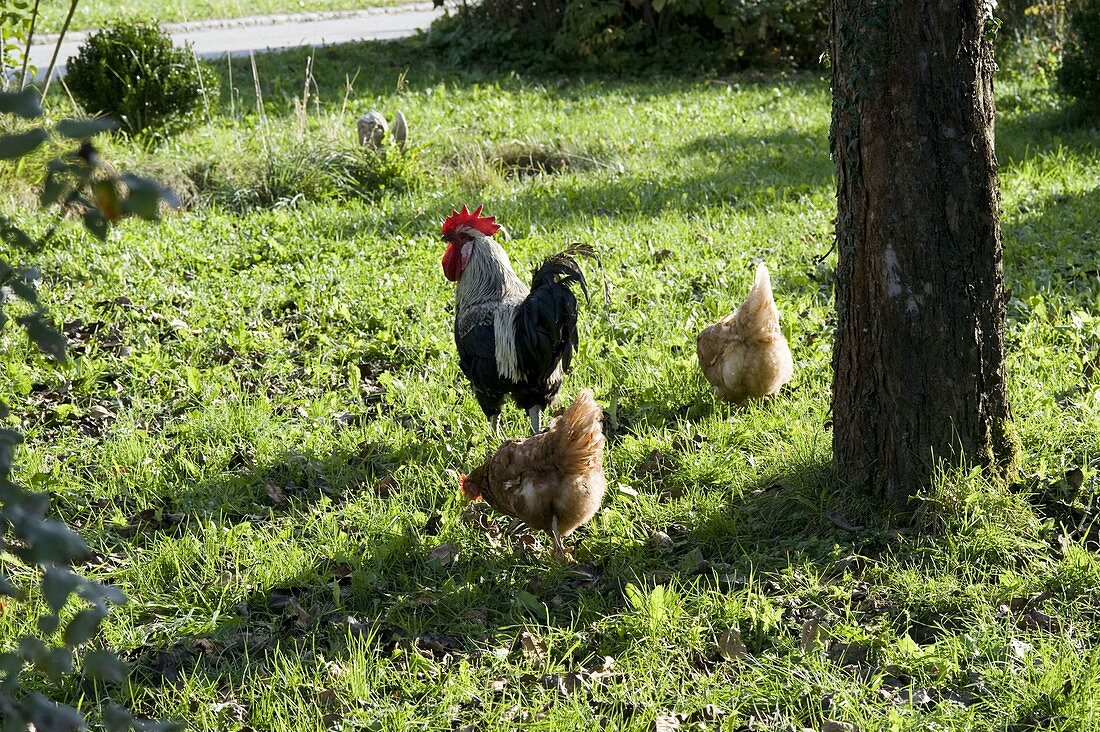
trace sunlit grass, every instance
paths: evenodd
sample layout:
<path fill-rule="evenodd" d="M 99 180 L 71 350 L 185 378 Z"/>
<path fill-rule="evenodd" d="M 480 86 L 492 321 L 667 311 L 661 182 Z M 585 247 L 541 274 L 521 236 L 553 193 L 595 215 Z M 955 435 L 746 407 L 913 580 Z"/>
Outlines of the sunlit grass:
<path fill-rule="evenodd" d="M 303 52 L 264 57 L 258 66 L 265 113 L 257 116 L 248 66 L 236 65 L 204 125 L 146 150 L 120 140 L 107 143 L 106 156 L 194 187 L 189 209 L 155 226 L 127 223 L 104 244 L 71 225 L 38 263 L 49 279 L 44 297 L 59 320 L 103 324 L 93 335 L 74 327 L 76 356 L 66 365 L 47 364 L 11 335 L 0 365 L 0 385 L 28 437 L 20 461 L 23 478 L 54 493 L 54 510 L 81 529 L 98 554 L 86 571 L 123 588 L 133 601 L 111 616 L 105 640 L 134 662 L 134 684 L 111 692 L 149 715 L 175 717 L 198 729 L 648 728 L 660 714 L 724 729 L 822 727 L 828 719 L 856 723 L 860 729 L 1087 729 L 1095 721 L 1100 572 L 1094 527 L 1100 433 L 1097 133 L 1057 128 L 1039 90 L 1022 87 L 1000 124 L 1013 411 L 1023 444 L 1021 479 L 1010 491 L 970 474 L 946 474 L 925 492 L 929 507 L 918 526 L 896 531 L 869 499 L 851 494 L 831 479 L 829 416 L 834 194 L 827 145 L 829 89 L 818 76 L 623 80 L 485 75 L 441 69 L 411 43 L 326 49 L 314 58 L 315 94 L 297 114 L 306 65 Z M 463 509 L 455 481 L 488 447 L 487 425 L 457 368 L 451 333 L 451 289 L 439 271 L 438 223 L 452 205 L 480 202 L 501 221 L 517 273 L 575 240 L 597 245 L 604 267 L 588 269 L 598 295 L 581 313 L 582 343 L 564 398 L 590 386 L 609 411 L 608 496 L 601 514 L 577 536 L 580 568 L 569 568 Z M 401 186 L 232 208 L 216 186 L 250 181 L 258 164 L 353 141 L 355 116 L 372 108 L 409 117 L 413 146 Z M 798 372 L 778 398 L 736 409 L 716 402 L 695 367 L 694 336 L 744 297 L 756 259 L 767 261 Z M 503 165 L 505 150 L 575 157 L 549 174 Z M 8 644 L 27 620 L 25 606 L 11 604 L 0 622 L 0 642 Z M 510 409 L 504 428 L 522 435 L 526 418 Z M 452 564 L 431 557 L 446 543 L 460 552 Z M 97 404 L 116 415 L 105 421 L 88 416 Z M 1083 468 L 1079 491 L 1065 474 Z M 14 190 L 28 181 L 5 170 Z"/>

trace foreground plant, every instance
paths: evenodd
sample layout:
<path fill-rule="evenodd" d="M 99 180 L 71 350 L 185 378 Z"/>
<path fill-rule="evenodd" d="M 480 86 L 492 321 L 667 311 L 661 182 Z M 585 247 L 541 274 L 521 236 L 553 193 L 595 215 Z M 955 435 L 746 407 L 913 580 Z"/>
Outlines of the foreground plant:
<path fill-rule="evenodd" d="M 12 570 L 39 581 L 38 593 L 48 609 L 37 618 L 38 634 L 23 635 L 16 647 L 0 655 L 0 716 L 6 729 L 67 730 L 86 727 L 84 713 L 26 689 L 25 682 L 37 672 L 57 680 L 73 674 L 78 649 L 94 639 L 111 606 L 127 602 L 121 590 L 82 577 L 71 568 L 89 553 L 84 540 L 59 519 L 47 517 L 50 501 L 48 493 L 29 490 L 12 479 L 15 451 L 23 438 L 17 430 L 0 427 L 0 549 L 5 553 L 0 569 L 0 594 L 20 601 L 28 596 L 29 588 L 12 581 Z M 52 130 L 42 126 L 0 136 L 0 160 L 19 160 L 56 136 L 79 143 L 77 150 L 50 160 L 40 201 L 44 207 L 59 205 L 59 216 L 77 213 L 90 233 L 104 240 L 112 223 L 131 214 L 147 220 L 157 219 L 159 205 L 169 194 L 153 180 L 132 174 L 117 174 L 101 161 L 89 138 L 116 125 L 108 119 L 62 120 Z M 5 311 L 19 299 L 31 310 L 14 318 L 40 350 L 55 360 L 65 360 L 65 337 L 50 324 L 35 287 L 41 276 L 34 268 L 17 266 L 0 258 L 0 330 L 11 320 Z M 82 654 L 83 674 L 97 681 L 117 684 L 125 680 L 126 668 L 112 652 L 99 649 Z M 36 241 L 8 216 L 0 213 L 0 237 L 11 251 L 39 252 L 56 230 L 56 224 Z M 37 92 L 31 88 L 18 93 L 0 92 L 0 113 L 27 120 L 43 116 Z M 141 721 L 109 700 L 102 707 L 102 724 L 109 730 L 168 729 L 171 725 Z M 0 402 L 0 418 L 8 417 L 7 407 Z M 74 614 L 62 613 L 71 605 L 80 607 Z"/>

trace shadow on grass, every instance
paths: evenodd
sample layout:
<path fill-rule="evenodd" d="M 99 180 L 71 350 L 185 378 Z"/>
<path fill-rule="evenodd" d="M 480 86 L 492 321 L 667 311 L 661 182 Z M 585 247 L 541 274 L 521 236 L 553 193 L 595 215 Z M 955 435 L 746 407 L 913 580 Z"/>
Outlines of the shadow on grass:
<path fill-rule="evenodd" d="M 140 679 L 147 685 L 175 684 L 195 675 L 218 680 L 246 675 L 249 666 L 277 647 L 339 659 L 355 642 L 366 643 L 381 655 L 414 654 L 439 662 L 461 658 L 473 663 L 500 663 L 499 653 L 524 655 L 520 635 L 528 626 L 591 629 L 589 643 L 570 651 L 577 665 L 626 651 L 635 641 L 630 634 L 600 629 L 607 619 L 632 613 L 628 584 L 647 592 L 657 585 L 696 585 L 724 592 L 760 591 L 759 576 L 775 576 L 792 563 L 811 557 L 829 557 L 821 573 L 838 572 L 846 556 L 874 554 L 886 545 L 880 518 L 836 489 L 828 462 L 792 462 L 782 472 L 762 477 L 689 526 L 663 526 L 672 546 L 661 547 L 639 540 L 582 530 L 572 538 L 580 564 L 565 565 L 552 559 L 546 537 L 521 530 L 511 536 L 505 527 L 510 518 L 490 516 L 477 505 L 448 516 L 432 515 L 423 526 L 407 525 L 373 536 L 360 556 L 331 556 L 277 586 L 255 587 L 233 611 L 220 619 L 215 632 L 180 638 L 168 647 L 143 650 L 132 655 Z"/>

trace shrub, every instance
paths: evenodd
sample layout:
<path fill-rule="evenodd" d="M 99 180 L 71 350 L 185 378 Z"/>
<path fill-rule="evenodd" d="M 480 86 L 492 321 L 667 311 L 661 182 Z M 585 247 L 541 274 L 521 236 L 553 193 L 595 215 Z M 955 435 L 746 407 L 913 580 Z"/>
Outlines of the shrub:
<path fill-rule="evenodd" d="M 637 70 L 640 59 L 658 67 L 735 68 L 755 64 L 780 64 L 806 67 L 815 64 L 827 47 L 828 0 L 575 0 L 540 2 L 531 0 L 485 0 L 477 6 L 462 6 L 457 13 L 435 22 L 429 41 L 446 49 L 454 61 L 469 62 L 489 58 L 508 65 L 550 61 L 558 65 L 597 68 L 603 70 Z"/>
<path fill-rule="evenodd" d="M 0 561 L 0 601 L 29 599 L 43 610 L 33 627 L 27 626 L 19 638 L 8 638 L 0 658 L 0 719 L 3 729 L 67 731 L 87 728 L 84 713 L 34 691 L 43 676 L 62 683 L 82 674 L 81 682 L 125 683 L 126 667 L 110 652 L 97 648 L 77 656 L 78 649 L 93 642 L 112 605 L 127 601 L 120 589 L 81 577 L 73 569 L 89 552 L 85 542 L 60 519 L 50 516 L 50 495 L 18 484 L 14 474 L 15 454 L 22 439 L 9 420 L 6 406 L 0 401 L 0 547 L 16 561 Z M 55 137 L 66 138 L 78 149 L 49 161 L 40 200 L 44 207 L 58 206 L 62 215 L 78 213 L 89 232 L 104 240 L 112 223 L 130 215 L 154 221 L 166 192 L 156 181 L 130 173 L 118 175 L 102 162 L 90 138 L 114 126 L 112 120 L 61 120 L 53 129 L 35 125 L 21 132 L 0 135 L 0 159 L 20 161 Z M 0 259 L 0 327 L 17 324 L 40 350 L 57 360 L 65 359 L 66 339 L 52 324 L 38 297 L 37 283 L 42 276 L 34 267 L 20 266 L 9 257 L 38 253 L 48 242 L 57 226 L 35 241 L 10 217 L 0 212 L 0 241 L 5 249 Z M 24 127 L 43 116 L 36 90 L 30 88 L 18 93 L 0 92 L 0 125 L 18 124 Z M 138 720 L 106 698 L 96 699 L 103 727 L 113 732 L 169 730 L 175 727 Z M 78 658 L 83 662 L 80 671 L 73 664 Z"/>
<path fill-rule="evenodd" d="M 1091 109 L 1100 109 L 1100 0 L 1083 0 L 1071 10 L 1069 17 L 1069 38 L 1058 77 L 1060 87 L 1062 91 L 1078 100 L 1082 105 Z"/>
<path fill-rule="evenodd" d="M 134 135 L 148 131 L 154 134 L 163 134 L 180 129 L 190 121 L 203 99 L 203 95 L 216 97 L 217 82 L 214 73 L 198 64 L 189 48 L 175 48 L 170 37 L 152 22 L 121 21 L 90 36 L 81 47 L 76 58 L 69 62 L 66 83 L 74 96 L 89 112 L 108 115 L 119 119 L 127 132 Z"/>

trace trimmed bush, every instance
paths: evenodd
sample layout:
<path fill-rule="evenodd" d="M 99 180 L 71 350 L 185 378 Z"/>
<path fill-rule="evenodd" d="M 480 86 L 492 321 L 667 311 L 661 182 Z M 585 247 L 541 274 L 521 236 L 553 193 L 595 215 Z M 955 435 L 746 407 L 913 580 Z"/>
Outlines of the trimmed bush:
<path fill-rule="evenodd" d="M 88 38 L 79 50 L 77 57 L 68 64 L 66 83 L 76 99 L 91 113 L 107 115 L 118 119 L 126 132 L 132 135 L 144 133 L 159 135 L 179 130 L 189 123 L 202 102 L 204 93 L 210 98 L 217 98 L 217 76 L 197 63 L 190 48 L 175 48 L 170 37 L 153 22 L 119 21 Z"/>
<path fill-rule="evenodd" d="M 1100 109 L 1100 0 L 1082 0 L 1071 11 L 1069 17 L 1069 38 L 1063 57 L 1062 65 L 1058 75 L 1059 86 L 1063 92 L 1077 99 L 1082 105 L 1091 109 Z"/>

